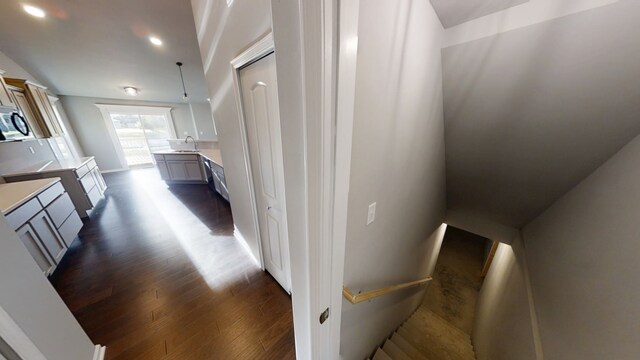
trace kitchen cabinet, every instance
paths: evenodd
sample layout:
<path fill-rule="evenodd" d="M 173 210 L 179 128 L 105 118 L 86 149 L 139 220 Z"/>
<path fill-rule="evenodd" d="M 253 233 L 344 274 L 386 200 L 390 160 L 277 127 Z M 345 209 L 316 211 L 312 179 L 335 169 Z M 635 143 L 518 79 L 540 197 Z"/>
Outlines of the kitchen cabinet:
<path fill-rule="evenodd" d="M 34 230 L 28 223 L 19 228 L 16 232 L 19 238 L 27 250 L 45 275 L 49 275 L 53 270 L 55 266 L 54 262 L 47 253 Z"/>
<path fill-rule="evenodd" d="M 67 249 L 66 245 L 62 240 L 57 230 L 50 219 L 47 213 L 43 210 L 30 220 L 29 224 L 39 238 L 40 242 L 46 250 L 51 258 L 56 264 L 60 262 Z"/>
<path fill-rule="evenodd" d="M 16 110 L 16 105 L 9 91 L 6 83 L 3 76 L 6 71 L 0 70 L 0 107 L 4 110 Z"/>
<path fill-rule="evenodd" d="M 16 183 L 0 184 L 0 208 L 5 216 L 9 225 L 14 229 L 23 244 L 45 275 L 50 275 L 62 259 L 68 248 L 77 236 L 82 226 L 82 223 L 60 179 L 41 179 Z"/>
<path fill-rule="evenodd" d="M 31 130 L 36 138 L 43 138 L 44 134 L 41 129 L 31 108 L 28 101 L 23 89 L 15 87 L 9 87 L 9 90 L 15 101 L 17 108 L 18 112 L 24 117 L 28 124 Z"/>
<path fill-rule="evenodd" d="M 191 153 L 183 154 L 174 153 L 172 154 L 153 154 L 161 177 L 165 181 L 171 183 L 176 182 L 195 183 L 193 182 L 201 183 L 206 182 L 199 155 Z"/>
<path fill-rule="evenodd" d="M 93 208 L 97 205 L 104 196 L 107 186 L 93 157 L 84 157 L 86 158 L 53 161 L 44 167 L 38 166 L 31 169 L 23 169 L 18 172 L 2 175 L 7 182 L 11 183 L 28 180 L 48 178 L 61 178 L 64 186 L 76 210 L 81 217 L 88 217 Z"/>
<path fill-rule="evenodd" d="M 53 108 L 51 101 L 49 100 L 47 88 L 43 86 L 26 80 L 20 79 L 6 78 L 5 80 L 7 84 L 23 90 L 30 108 L 34 117 L 34 121 L 40 129 L 43 137 L 53 137 L 63 135 L 62 128 Z"/>

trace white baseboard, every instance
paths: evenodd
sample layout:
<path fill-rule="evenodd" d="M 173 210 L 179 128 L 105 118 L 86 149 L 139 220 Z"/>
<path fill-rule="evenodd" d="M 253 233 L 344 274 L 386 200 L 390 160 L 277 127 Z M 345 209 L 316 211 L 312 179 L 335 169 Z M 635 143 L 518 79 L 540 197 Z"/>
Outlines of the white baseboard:
<path fill-rule="evenodd" d="M 233 235 L 239 242 L 250 256 L 251 258 L 255 263 L 257 265 L 264 270 L 264 268 L 260 262 L 254 255 L 251 249 L 243 235 L 240 232 L 234 223 L 234 231 Z"/>
<path fill-rule="evenodd" d="M 105 356 L 106 348 L 105 346 L 97 345 L 95 345 L 95 349 L 94 353 L 93 360 L 104 360 Z"/>
<path fill-rule="evenodd" d="M 100 173 L 104 174 L 109 173 L 122 172 L 130 170 L 131 169 L 121 168 L 120 169 L 102 170 L 100 170 Z"/>

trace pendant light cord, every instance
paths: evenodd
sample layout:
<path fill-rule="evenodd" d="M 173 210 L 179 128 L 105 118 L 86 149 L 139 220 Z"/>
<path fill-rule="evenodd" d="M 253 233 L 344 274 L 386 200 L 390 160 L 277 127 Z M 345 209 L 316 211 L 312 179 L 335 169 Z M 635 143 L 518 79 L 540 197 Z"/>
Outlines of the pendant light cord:
<path fill-rule="evenodd" d="M 184 95 L 185 99 L 188 98 L 185 85 L 184 79 L 182 71 L 182 65 L 184 65 L 180 62 L 177 62 L 176 64 L 179 68 L 180 75 L 183 88 Z"/>

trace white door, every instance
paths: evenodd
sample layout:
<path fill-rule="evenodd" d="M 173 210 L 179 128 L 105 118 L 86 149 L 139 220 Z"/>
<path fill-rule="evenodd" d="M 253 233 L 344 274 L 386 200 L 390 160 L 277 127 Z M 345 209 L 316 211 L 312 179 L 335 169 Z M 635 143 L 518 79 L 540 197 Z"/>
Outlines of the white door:
<path fill-rule="evenodd" d="M 251 165 L 256 196 L 258 218 L 264 265 L 266 269 L 280 284 L 286 291 L 291 292 L 289 255 L 286 217 L 283 162 L 277 87 L 275 55 L 273 53 L 239 70 L 240 84 L 247 131 Z"/>

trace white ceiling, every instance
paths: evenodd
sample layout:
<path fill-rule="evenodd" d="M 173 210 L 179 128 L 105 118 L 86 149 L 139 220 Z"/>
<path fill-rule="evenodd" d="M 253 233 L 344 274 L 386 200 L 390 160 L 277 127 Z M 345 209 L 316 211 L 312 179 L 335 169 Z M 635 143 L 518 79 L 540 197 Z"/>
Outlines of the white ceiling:
<path fill-rule="evenodd" d="M 444 28 L 449 28 L 480 17 L 484 16 L 521 4 L 528 2 L 530 0 L 430 0 L 432 5 L 438 16 Z"/>
<path fill-rule="evenodd" d="M 19 1 L 3 1 L 0 7 L 0 50 L 53 90 L 57 94 L 95 97 L 132 99 L 121 90 L 125 85 L 140 88 L 140 95 L 135 99 L 171 102 L 182 101 L 182 90 L 176 61 L 183 61 L 187 91 L 193 101 L 205 101 L 208 96 L 196 35 L 190 0 L 119 0 L 97 1 L 65 0 L 32 0 L 30 4 L 41 7 L 47 11 L 47 18 L 38 19 L 25 14 Z M 165 43 L 159 48 L 148 42 L 148 35 L 156 35 Z"/>
<path fill-rule="evenodd" d="M 449 48 L 443 49 L 443 67 L 448 209 L 489 219 L 495 223 L 519 228 L 536 216 L 607 160 L 640 132 L 640 37 L 640 2 L 631 0 L 618 3 Z"/>

